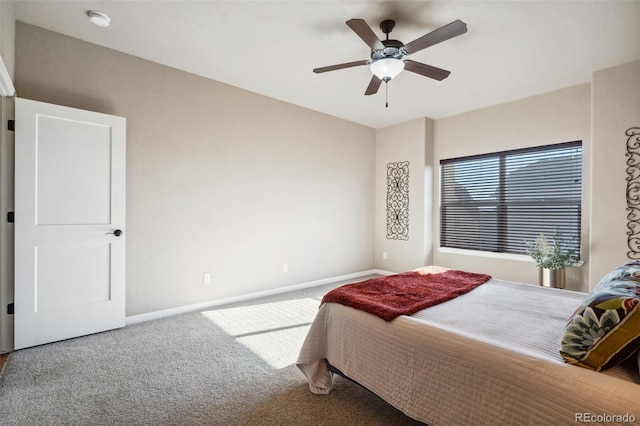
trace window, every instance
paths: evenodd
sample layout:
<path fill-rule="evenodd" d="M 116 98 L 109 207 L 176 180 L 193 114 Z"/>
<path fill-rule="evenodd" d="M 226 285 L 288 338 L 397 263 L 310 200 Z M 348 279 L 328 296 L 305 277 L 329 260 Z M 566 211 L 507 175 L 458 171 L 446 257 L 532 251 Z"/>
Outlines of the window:
<path fill-rule="evenodd" d="M 580 141 L 540 147 L 445 160 L 441 160 L 440 246 L 445 247 L 505 253 L 526 254 L 525 241 L 532 241 L 542 233 L 552 237 L 558 230 L 578 254 L 580 250 L 582 161 L 582 145 Z"/>

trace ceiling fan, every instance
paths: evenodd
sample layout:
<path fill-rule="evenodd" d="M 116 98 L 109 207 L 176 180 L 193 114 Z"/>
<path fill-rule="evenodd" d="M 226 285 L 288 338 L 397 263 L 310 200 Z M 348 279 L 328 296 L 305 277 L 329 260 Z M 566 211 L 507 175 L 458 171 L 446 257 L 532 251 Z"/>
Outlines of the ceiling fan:
<path fill-rule="evenodd" d="M 406 45 L 399 41 L 389 39 L 389 34 L 395 26 L 395 20 L 385 20 L 380 23 L 380 28 L 386 36 L 386 40 L 382 41 L 378 38 L 368 24 L 362 19 L 352 19 L 345 22 L 371 49 L 371 59 L 351 62 L 313 69 L 313 73 L 320 73 L 364 65 L 369 65 L 373 75 L 364 95 L 371 95 L 376 94 L 383 80 L 386 83 L 395 77 L 404 69 L 439 81 L 449 76 L 450 71 L 407 59 L 403 59 L 404 57 L 464 33 L 468 30 L 464 22 L 457 20 L 414 40 Z"/>

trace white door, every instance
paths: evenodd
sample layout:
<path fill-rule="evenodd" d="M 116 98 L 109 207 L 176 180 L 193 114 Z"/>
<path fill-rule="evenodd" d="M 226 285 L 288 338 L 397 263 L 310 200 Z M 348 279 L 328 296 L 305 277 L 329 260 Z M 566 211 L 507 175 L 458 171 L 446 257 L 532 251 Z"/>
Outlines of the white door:
<path fill-rule="evenodd" d="M 16 98 L 15 113 L 15 285 L 14 349 L 18 349 L 125 326 L 125 130 L 125 118 Z"/>

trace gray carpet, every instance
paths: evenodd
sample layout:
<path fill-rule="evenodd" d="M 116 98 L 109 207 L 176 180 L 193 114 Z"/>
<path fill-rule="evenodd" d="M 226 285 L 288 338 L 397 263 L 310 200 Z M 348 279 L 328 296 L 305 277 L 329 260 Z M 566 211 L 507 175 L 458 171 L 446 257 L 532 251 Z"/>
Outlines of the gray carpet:
<path fill-rule="evenodd" d="M 5 425 L 385 425 L 419 425 L 371 393 L 343 378 L 336 377 L 334 390 L 327 396 L 312 395 L 303 374 L 293 364 L 302 340 L 317 309 L 321 296 L 333 285 L 317 288 L 129 326 L 122 329 L 12 352 L 0 378 L 0 424 Z"/>

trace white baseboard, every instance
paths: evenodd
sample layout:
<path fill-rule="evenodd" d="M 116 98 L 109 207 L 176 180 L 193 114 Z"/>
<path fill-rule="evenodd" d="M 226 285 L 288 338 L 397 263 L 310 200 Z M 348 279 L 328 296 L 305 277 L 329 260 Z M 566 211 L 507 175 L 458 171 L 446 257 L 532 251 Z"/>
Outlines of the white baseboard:
<path fill-rule="evenodd" d="M 258 298 L 281 294 L 287 292 L 309 288 L 340 281 L 350 280 L 364 276 L 376 274 L 381 275 L 390 275 L 395 273 L 377 269 L 363 271 L 339 276 L 298 284 L 236 296 L 204 302 L 151 312 L 126 317 L 126 325 L 130 325 L 143 322 L 206 309 L 227 304 L 236 303 Z"/>

